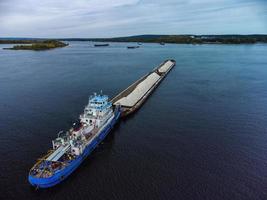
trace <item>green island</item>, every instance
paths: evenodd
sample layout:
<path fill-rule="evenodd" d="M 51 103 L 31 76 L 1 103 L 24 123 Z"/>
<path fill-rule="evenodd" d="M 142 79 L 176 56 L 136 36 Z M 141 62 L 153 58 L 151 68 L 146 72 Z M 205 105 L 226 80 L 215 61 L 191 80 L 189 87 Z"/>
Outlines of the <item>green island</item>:
<path fill-rule="evenodd" d="M 37 51 L 46 50 L 63 47 L 68 46 L 68 44 L 62 42 L 57 40 L 0 40 L 0 44 L 19 44 L 21 45 L 16 45 L 10 48 L 5 48 L 3 49 L 10 50 L 32 50 Z"/>

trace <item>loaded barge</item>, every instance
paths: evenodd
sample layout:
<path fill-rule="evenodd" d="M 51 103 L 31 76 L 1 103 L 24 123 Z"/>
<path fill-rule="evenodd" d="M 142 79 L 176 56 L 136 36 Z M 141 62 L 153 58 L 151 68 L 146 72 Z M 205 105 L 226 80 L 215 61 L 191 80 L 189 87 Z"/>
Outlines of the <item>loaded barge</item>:
<path fill-rule="evenodd" d="M 132 113 L 142 106 L 141 105 L 145 102 L 145 101 L 148 97 L 155 89 L 166 76 L 172 68 L 176 65 L 176 61 L 174 60 L 166 60 L 153 70 L 149 73 L 142 77 L 127 88 L 112 99 L 111 102 L 115 105 L 120 105 L 121 107 L 121 113 L 122 117 L 126 116 Z"/>

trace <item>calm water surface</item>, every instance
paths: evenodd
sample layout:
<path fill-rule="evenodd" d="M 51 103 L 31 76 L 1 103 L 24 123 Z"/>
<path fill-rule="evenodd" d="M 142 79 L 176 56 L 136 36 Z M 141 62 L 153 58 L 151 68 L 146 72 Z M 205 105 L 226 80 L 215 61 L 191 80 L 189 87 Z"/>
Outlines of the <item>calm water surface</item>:
<path fill-rule="evenodd" d="M 133 199 L 185 199 L 189 200 L 204 199 L 218 200 L 227 199 L 267 199 L 267 45 L 172 45 L 144 44 L 138 49 L 126 50 L 127 43 L 115 43 L 105 48 L 94 48 L 90 42 L 71 42 L 69 47 L 41 52 L 25 51 L 9 51 L 1 49 L 11 45 L 0 45 L 0 199 L 114 199 L 118 200 Z M 51 141 L 61 129 L 66 130 L 80 114 L 90 94 L 101 90 L 112 97 L 167 58 L 171 58 L 177 61 L 176 66 L 139 111 L 131 117 L 119 123 L 108 137 L 78 169 L 74 174 L 61 184 L 51 189 L 35 191 L 27 181 L 28 172 L 35 160 L 46 152 L 51 146 Z"/>

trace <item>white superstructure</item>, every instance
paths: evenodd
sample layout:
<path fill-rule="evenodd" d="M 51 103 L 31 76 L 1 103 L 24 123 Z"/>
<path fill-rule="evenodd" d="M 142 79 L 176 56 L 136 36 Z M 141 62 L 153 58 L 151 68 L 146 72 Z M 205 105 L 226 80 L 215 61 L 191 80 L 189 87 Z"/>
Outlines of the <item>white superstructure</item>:
<path fill-rule="evenodd" d="M 114 117 L 112 105 L 108 100 L 108 96 L 104 95 L 98 95 L 94 94 L 96 95 L 90 97 L 88 105 L 85 108 L 83 114 L 80 115 L 80 126 L 76 129 L 72 128 L 64 134 L 60 133 L 56 139 L 52 141 L 54 152 L 45 160 L 52 161 L 56 161 L 60 159 L 67 151 L 74 156 L 77 156 L 83 153 L 83 152 L 86 147 L 98 133 L 105 125 L 109 121 Z"/>

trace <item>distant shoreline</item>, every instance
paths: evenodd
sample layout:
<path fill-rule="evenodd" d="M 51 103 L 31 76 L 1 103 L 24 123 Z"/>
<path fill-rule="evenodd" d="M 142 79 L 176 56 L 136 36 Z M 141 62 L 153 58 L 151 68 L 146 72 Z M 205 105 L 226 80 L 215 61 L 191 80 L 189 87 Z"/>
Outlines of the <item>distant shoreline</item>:
<path fill-rule="evenodd" d="M 250 44 L 263 43 L 267 43 L 267 35 L 255 34 L 253 35 L 141 35 L 124 37 L 102 38 L 58 38 L 52 39 L 58 41 L 83 41 L 104 42 L 127 42 L 150 43 L 157 43 L 186 44 Z M 40 41 L 49 40 L 44 38 L 43 39 L 35 38 L 0 38 L 0 44 L 25 44 L 40 43 Z"/>
<path fill-rule="evenodd" d="M 184 44 L 248 44 L 263 43 L 267 43 L 267 35 L 140 35 L 138 36 L 123 37 L 111 38 L 98 38 L 90 39 L 90 41 L 101 42 L 130 42 L 151 43 L 163 43 Z M 83 41 L 85 40 L 80 40 Z"/>

